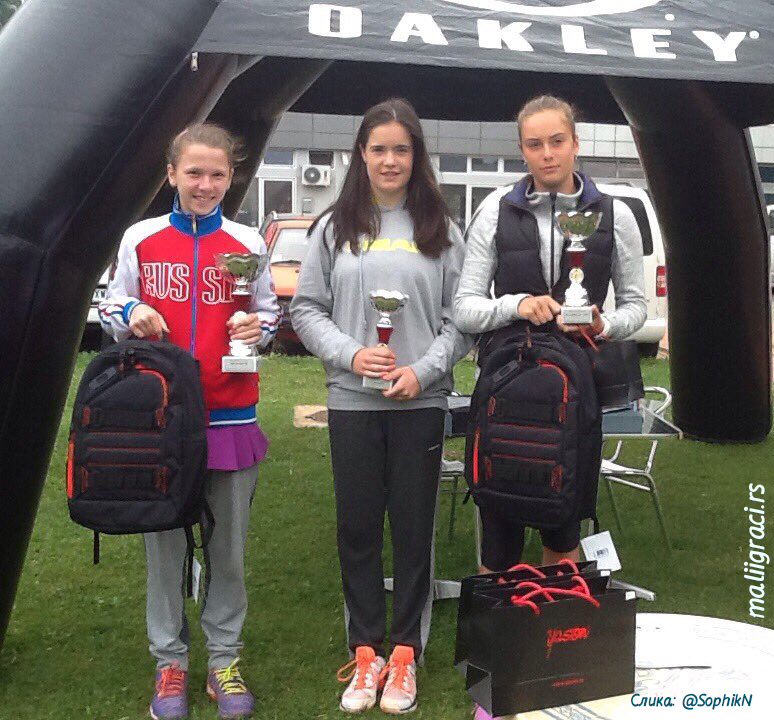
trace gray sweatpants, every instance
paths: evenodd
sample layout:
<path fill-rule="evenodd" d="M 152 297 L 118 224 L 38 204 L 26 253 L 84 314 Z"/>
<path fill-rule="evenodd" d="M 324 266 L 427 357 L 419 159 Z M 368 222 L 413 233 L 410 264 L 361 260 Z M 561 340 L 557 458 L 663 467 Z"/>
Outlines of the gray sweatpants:
<path fill-rule="evenodd" d="M 200 621 L 206 639 L 209 669 L 226 667 L 237 657 L 242 646 L 240 638 L 247 607 L 247 600 L 244 579 L 244 555 L 250 506 L 257 482 L 258 464 L 236 472 L 212 471 L 207 490 L 207 499 L 215 519 L 214 532 L 204 552 L 205 582 Z M 150 652 L 157 661 L 157 668 L 177 662 L 182 670 L 187 670 L 189 633 L 184 607 L 186 543 L 185 530 L 175 530 L 144 534 L 147 570 L 147 597 L 146 618 Z"/>

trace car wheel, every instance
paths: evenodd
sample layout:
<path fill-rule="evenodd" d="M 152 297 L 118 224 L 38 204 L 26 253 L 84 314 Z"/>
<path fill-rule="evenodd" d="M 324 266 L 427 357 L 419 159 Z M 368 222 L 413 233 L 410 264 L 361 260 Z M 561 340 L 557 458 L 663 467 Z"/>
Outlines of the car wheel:
<path fill-rule="evenodd" d="M 659 343 L 658 342 L 654 343 L 642 343 L 638 344 L 638 349 L 641 357 L 657 357 L 659 349 Z"/>

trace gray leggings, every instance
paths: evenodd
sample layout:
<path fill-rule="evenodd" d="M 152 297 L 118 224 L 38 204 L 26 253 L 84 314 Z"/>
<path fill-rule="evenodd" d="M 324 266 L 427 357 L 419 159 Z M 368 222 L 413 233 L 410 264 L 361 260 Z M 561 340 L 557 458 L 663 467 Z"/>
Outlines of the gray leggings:
<path fill-rule="evenodd" d="M 250 506 L 257 482 L 258 464 L 236 472 L 212 471 L 206 495 L 215 519 L 213 534 L 204 552 L 205 568 L 205 585 L 200 621 L 206 640 L 210 669 L 226 667 L 237 657 L 242 646 L 240 638 L 247 608 L 247 600 L 244 581 L 244 554 Z M 184 671 L 188 666 L 189 631 L 184 608 L 184 575 L 187 544 L 184 529 L 144 534 L 147 570 L 147 596 L 146 619 L 150 651 L 159 668 L 176 662 Z"/>

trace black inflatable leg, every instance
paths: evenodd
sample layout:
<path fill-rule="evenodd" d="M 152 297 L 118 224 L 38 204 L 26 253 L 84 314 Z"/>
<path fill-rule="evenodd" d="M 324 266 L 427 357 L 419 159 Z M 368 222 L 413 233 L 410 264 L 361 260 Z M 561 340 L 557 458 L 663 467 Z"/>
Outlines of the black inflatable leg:
<path fill-rule="evenodd" d="M 164 151 L 170 136 L 192 120 L 206 116 L 237 70 L 239 58 L 222 56 L 201 57 L 197 73 L 190 69 L 189 52 L 218 3 L 208 0 L 137 1 L 103 0 L 84 12 L 81 0 L 27 3 L 0 35 L 0 164 L 9 173 L 0 196 L 0 378 L 0 645 L 5 633 L 76 354 L 92 288 L 115 249 L 123 229 L 137 218 L 163 182 Z M 51 478 L 58 483 L 64 468 L 54 467 Z"/>
<path fill-rule="evenodd" d="M 757 442 L 766 437 L 771 427 L 771 342 L 768 234 L 764 217 L 763 195 L 749 133 L 731 120 L 719 100 L 722 88 L 701 83 L 617 78 L 608 80 L 608 85 L 632 126 L 666 243 L 669 307 L 669 340 L 675 423 L 689 436 L 715 442 Z"/>

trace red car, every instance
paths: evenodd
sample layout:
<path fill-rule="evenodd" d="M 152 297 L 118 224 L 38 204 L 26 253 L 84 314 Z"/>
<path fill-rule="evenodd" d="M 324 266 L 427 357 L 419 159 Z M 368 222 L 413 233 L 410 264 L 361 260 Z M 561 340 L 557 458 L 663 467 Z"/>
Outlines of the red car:
<path fill-rule="evenodd" d="M 316 218 L 306 215 L 279 214 L 273 212 L 266 216 L 260 230 L 268 248 L 270 269 L 279 303 L 283 311 L 283 316 L 274 343 L 275 349 L 300 349 L 302 345 L 292 327 L 289 309 L 290 302 L 294 296 L 300 267 L 309 246 L 308 229 Z"/>

